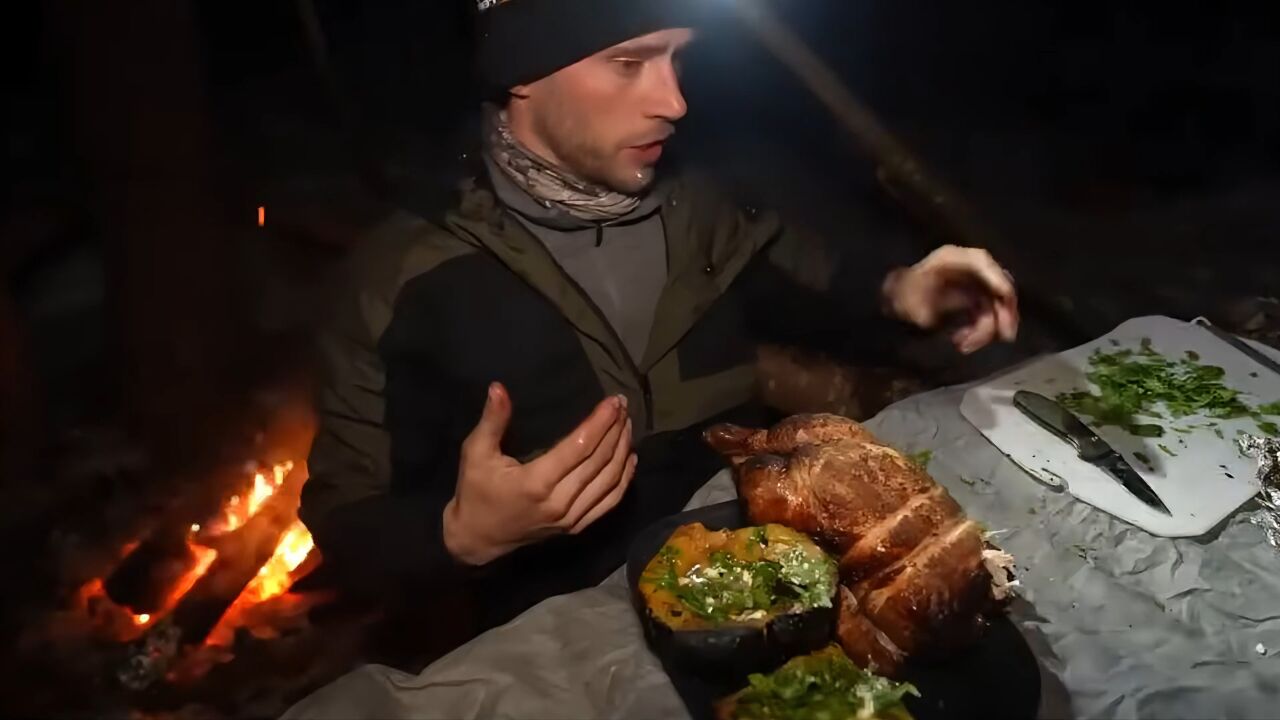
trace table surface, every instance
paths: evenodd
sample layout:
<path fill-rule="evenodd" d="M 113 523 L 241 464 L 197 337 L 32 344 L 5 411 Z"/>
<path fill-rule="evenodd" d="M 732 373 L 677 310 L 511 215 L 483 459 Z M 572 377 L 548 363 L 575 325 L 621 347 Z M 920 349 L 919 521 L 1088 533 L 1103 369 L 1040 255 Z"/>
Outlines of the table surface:
<path fill-rule="evenodd" d="M 906 452 L 933 450 L 929 471 L 976 518 L 998 533 L 994 540 L 1017 558 L 1022 591 L 1011 612 L 1041 663 L 1045 681 L 1041 717 L 1274 718 L 1280 696 L 1280 556 L 1241 510 L 1204 538 L 1170 540 L 1155 537 L 1029 478 L 963 419 L 958 408 L 965 388 L 949 388 L 914 397 L 891 407 L 867 424 L 880 438 Z M 622 569 L 598 587 L 545 601 L 514 620 L 479 637 L 415 675 L 376 665 L 359 668 L 293 706 L 285 718 L 684 718 L 688 715 L 657 661 L 648 650 L 630 604 Z M 734 490 L 727 472 L 716 476 L 689 503 L 692 508 L 733 498 Z"/>

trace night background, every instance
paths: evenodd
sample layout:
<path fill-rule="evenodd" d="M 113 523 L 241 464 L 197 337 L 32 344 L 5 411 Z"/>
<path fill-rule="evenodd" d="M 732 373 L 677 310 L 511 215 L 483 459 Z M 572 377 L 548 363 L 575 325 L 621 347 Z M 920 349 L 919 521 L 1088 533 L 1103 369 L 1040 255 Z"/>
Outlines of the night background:
<path fill-rule="evenodd" d="M 304 459 L 314 421 L 308 400 L 316 375 L 309 342 L 331 275 L 361 234 L 394 207 L 445 208 L 478 132 L 478 98 L 471 76 L 468 3 L 438 0 L 218 2 L 141 0 L 123 8 L 91 2 L 16 3 L 7 12 L 2 163 L 5 184 L 0 257 L 0 534 L 9 549 L 1 635 L 22 639 L 3 650 L 4 714 L 271 716 L 361 659 L 391 659 L 413 667 L 430 659 L 398 647 L 361 609 L 334 608 L 323 600 L 323 572 L 271 600 L 270 619 L 243 622 L 215 652 L 135 691 L 116 678 L 138 633 L 106 631 L 85 585 L 115 575 L 123 549 L 145 538 L 182 538 L 187 526 L 218 511 L 251 470 Z M 1024 330 L 1017 344 L 961 358 L 941 342 L 922 338 L 889 357 L 814 358 L 784 350 L 772 360 L 798 371 L 861 378 L 856 405 L 864 417 L 910 390 L 978 379 L 1027 357 L 1075 346 L 1136 315 L 1207 316 L 1229 329 L 1274 344 L 1280 341 L 1280 82 L 1280 33 L 1264 4 L 1173 4 L 1154 9 L 1123 4 L 781 0 L 773 5 L 898 137 L 970 204 L 992 232 L 986 246 L 1016 276 L 1024 301 Z M 905 210 L 876 181 L 876 168 L 819 102 L 730 17 L 686 59 L 685 91 L 692 110 L 675 137 L 676 160 L 710 171 L 750 202 L 778 208 L 790 222 L 847 242 L 871 258 L 918 258 L 947 239 Z M 223 587 L 196 586 L 205 608 L 170 610 L 193 653 L 274 547 L 287 518 L 260 530 L 267 550 L 251 550 Z M 107 581 L 110 601 L 122 605 L 154 579 Z M 279 485 L 281 499 L 295 498 L 300 478 Z M 785 409 L 808 407 L 804 398 L 774 398 Z"/>

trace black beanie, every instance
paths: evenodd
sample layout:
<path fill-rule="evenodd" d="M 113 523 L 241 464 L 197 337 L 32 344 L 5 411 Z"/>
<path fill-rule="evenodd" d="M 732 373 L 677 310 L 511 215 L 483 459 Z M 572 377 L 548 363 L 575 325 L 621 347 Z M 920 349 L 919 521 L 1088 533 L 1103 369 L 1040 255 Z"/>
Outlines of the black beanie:
<path fill-rule="evenodd" d="M 702 12 L 701 8 L 714 0 L 470 0 L 479 3 L 479 69 L 488 93 L 499 97 L 515 86 L 538 80 L 614 45 L 663 29 L 694 26 Z"/>

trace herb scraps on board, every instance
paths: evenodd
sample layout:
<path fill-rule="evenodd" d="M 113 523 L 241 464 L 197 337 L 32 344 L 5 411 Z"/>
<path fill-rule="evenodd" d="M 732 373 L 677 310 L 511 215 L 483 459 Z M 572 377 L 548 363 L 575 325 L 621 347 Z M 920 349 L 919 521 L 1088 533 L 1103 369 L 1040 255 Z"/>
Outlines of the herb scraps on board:
<path fill-rule="evenodd" d="M 1138 437 L 1158 438 L 1165 436 L 1165 427 L 1149 420 L 1176 420 L 1199 414 L 1218 420 L 1252 418 L 1262 433 L 1280 437 L 1280 427 L 1265 416 L 1280 416 L 1280 400 L 1252 408 L 1242 398 L 1242 393 L 1224 384 L 1225 371 L 1221 367 L 1199 363 L 1199 354 L 1189 351 L 1183 359 L 1171 360 L 1155 350 L 1149 338 L 1142 338 L 1139 350 L 1121 349 L 1109 352 L 1097 348 L 1090 357 L 1086 378 L 1098 389 L 1060 393 L 1056 399 L 1067 409 L 1090 418 L 1102 426 L 1117 426 Z M 1222 432 L 1215 427 L 1215 434 L 1222 438 Z"/>

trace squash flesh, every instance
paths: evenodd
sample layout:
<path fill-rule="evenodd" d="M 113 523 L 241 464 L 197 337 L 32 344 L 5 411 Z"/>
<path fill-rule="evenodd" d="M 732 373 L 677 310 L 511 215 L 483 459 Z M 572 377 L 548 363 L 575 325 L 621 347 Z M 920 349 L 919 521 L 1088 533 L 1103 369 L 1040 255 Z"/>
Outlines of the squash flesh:
<path fill-rule="evenodd" d="M 639 587 L 646 606 L 655 618 L 674 630 L 705 630 L 728 625 L 740 627 L 763 627 L 778 616 L 831 606 L 836 582 L 835 563 L 809 537 L 784 526 L 776 524 L 737 530 L 710 531 L 697 522 L 677 529 L 643 572 Z M 776 597 L 772 594 L 775 588 L 781 589 Z"/>

